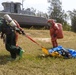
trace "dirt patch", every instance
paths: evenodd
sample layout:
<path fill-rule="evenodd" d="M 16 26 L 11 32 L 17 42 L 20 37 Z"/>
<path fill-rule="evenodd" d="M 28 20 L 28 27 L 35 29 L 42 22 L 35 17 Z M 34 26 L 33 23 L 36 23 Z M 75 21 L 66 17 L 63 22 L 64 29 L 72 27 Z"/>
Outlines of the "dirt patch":
<path fill-rule="evenodd" d="M 38 40 L 44 42 L 51 42 L 51 39 L 49 38 L 33 38 L 34 40 Z"/>

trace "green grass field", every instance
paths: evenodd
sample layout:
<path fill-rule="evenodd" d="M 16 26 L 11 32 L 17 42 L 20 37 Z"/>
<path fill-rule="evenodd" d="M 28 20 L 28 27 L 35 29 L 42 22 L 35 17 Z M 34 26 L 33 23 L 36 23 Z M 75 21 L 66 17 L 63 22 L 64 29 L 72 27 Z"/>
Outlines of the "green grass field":
<path fill-rule="evenodd" d="M 40 47 L 34 43 L 24 36 L 20 35 L 19 34 L 19 38 L 18 42 L 19 46 L 21 46 L 25 52 L 23 55 L 23 58 L 21 60 L 9 61 L 6 59 L 11 56 L 10 55 L 8 51 L 7 52 L 2 41 L 2 39 L 0 39 L 0 75 L 76 75 L 76 60 L 75 58 L 69 59 L 58 58 L 48 57 L 42 57 L 41 54 L 43 54 L 41 47 Z M 64 31 L 64 38 L 59 40 L 58 41 L 59 45 L 61 45 L 65 48 L 69 48 L 74 49 L 76 50 L 76 33 L 75 33 L 68 31 Z M 49 31 L 50 30 L 25 30 L 25 31 L 27 34 L 28 35 L 33 38 L 50 38 Z M 50 39 L 49 42 L 42 41 L 36 40 L 37 42 L 43 46 L 48 49 L 52 48 L 51 41 Z"/>

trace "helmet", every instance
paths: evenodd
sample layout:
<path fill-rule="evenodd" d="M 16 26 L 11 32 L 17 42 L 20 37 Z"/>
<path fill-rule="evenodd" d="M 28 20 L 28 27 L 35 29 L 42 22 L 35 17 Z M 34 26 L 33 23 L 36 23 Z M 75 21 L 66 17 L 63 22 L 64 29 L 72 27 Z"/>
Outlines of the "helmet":
<path fill-rule="evenodd" d="M 50 23 L 54 23 L 56 21 L 53 19 L 48 19 L 48 21 L 46 22 Z"/>
<path fill-rule="evenodd" d="M 51 27 L 54 22 L 54 20 L 52 19 L 48 19 L 47 23 L 49 24 L 47 25 Z"/>

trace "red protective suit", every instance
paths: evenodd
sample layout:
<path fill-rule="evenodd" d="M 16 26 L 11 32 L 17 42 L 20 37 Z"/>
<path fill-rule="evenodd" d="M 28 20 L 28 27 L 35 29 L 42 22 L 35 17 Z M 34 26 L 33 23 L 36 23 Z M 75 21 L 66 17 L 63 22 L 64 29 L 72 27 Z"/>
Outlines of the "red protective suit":
<path fill-rule="evenodd" d="M 50 19 L 49 18 L 48 23 L 50 23 L 51 27 L 50 28 L 50 34 L 53 47 L 57 47 L 58 46 L 57 39 L 59 39 L 63 38 L 63 33 L 62 24 L 58 23 L 55 23 L 54 20 Z"/>

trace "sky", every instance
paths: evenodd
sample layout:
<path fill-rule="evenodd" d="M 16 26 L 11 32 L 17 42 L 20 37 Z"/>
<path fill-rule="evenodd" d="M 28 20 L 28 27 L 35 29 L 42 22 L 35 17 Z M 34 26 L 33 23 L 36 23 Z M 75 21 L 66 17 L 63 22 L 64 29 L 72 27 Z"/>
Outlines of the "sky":
<path fill-rule="evenodd" d="M 47 0 L 24 0 L 23 6 L 26 10 L 26 8 L 31 8 L 32 7 L 38 11 L 40 11 L 46 13 L 48 12 L 49 2 L 48 4 Z M 60 0 L 62 3 L 62 9 L 64 9 L 66 11 L 70 10 L 73 11 L 71 10 L 76 9 L 76 0 Z M 0 0 L 0 11 L 1 9 L 2 11 L 3 7 L 1 4 L 3 2 L 7 2 L 5 1 L 12 2 L 10 1 L 17 2 L 22 2 L 22 0 Z"/>

